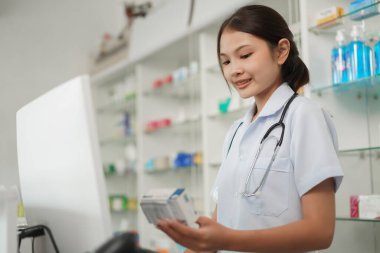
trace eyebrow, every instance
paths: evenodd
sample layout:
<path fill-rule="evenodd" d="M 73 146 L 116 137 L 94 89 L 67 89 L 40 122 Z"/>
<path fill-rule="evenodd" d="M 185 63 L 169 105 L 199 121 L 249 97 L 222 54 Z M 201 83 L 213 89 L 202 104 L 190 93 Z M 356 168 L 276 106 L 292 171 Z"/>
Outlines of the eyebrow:
<path fill-rule="evenodd" d="M 251 46 L 247 44 L 248 45 L 242 45 L 235 49 L 234 52 L 236 52 L 245 47 Z M 224 53 L 220 53 L 219 57 L 220 56 L 228 56 Z"/>

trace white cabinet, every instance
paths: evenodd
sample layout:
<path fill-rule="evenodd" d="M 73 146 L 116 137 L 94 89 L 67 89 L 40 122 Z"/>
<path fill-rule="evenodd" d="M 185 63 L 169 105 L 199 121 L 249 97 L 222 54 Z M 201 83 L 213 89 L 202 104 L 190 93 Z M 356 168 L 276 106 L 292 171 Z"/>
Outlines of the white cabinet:
<path fill-rule="evenodd" d="M 98 128 L 102 159 L 106 183 L 114 232 L 129 230 L 137 230 L 137 141 L 137 118 L 136 109 L 137 98 L 136 87 L 137 83 L 135 74 L 134 65 L 130 64 L 122 67 L 119 72 L 110 72 L 110 74 L 96 76 L 92 79 L 94 98 L 96 104 Z"/>
<path fill-rule="evenodd" d="M 363 195 L 380 194 L 380 110 L 380 86 L 379 77 L 371 77 L 332 86 L 331 51 L 335 44 L 335 37 L 337 29 L 345 29 L 348 39 L 353 24 L 360 25 L 364 24 L 369 38 L 373 32 L 380 32 L 380 15 L 359 21 L 353 21 L 349 18 L 354 13 L 348 13 L 348 8 L 350 1 L 310 1 L 300 0 L 301 12 L 303 57 L 309 67 L 311 75 L 310 92 L 311 97 L 317 100 L 328 111 L 332 114 L 339 138 L 339 155 L 345 176 L 342 184 L 336 196 L 336 202 L 337 208 L 336 213 L 337 217 L 335 238 L 332 247 L 326 252 L 380 252 L 380 236 L 378 220 L 356 219 L 350 218 L 350 196 L 357 195 Z M 338 20 L 339 25 L 324 28 L 316 27 L 314 23 L 317 12 L 332 6 L 341 6 L 346 10 L 346 14 Z"/>

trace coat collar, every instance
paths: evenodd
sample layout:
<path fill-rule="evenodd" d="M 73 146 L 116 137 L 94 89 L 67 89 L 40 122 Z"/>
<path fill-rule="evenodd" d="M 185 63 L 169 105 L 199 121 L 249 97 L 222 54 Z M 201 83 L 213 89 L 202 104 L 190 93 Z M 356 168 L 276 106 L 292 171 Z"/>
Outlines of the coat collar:
<path fill-rule="evenodd" d="M 286 82 L 282 84 L 273 92 L 273 93 L 264 106 L 264 107 L 256 119 L 263 117 L 266 117 L 274 115 L 276 113 L 285 106 L 286 103 L 289 99 L 294 93 L 294 92 Z M 243 118 L 241 118 L 240 122 L 246 122 L 250 124 L 255 110 L 256 110 L 256 106 L 255 103 L 254 103 L 250 110 L 247 112 Z"/>

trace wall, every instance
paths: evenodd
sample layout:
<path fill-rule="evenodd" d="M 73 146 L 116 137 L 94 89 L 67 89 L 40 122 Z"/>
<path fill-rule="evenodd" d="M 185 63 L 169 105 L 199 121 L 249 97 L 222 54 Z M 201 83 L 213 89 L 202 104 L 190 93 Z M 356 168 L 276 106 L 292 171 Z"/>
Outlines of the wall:
<path fill-rule="evenodd" d="M 38 0 L 32 1 L 10 0 L 1 0 L 0 5 L 0 129 L 0 185 L 8 185 L 18 184 L 16 141 L 16 124 L 15 119 L 16 111 L 22 106 L 53 87 L 73 77 L 86 72 L 88 55 L 91 49 L 96 48 L 104 31 L 115 35 L 122 28 L 125 20 L 123 14 L 122 1 L 92 0 L 73 1 L 75 0 L 59 1 Z"/>

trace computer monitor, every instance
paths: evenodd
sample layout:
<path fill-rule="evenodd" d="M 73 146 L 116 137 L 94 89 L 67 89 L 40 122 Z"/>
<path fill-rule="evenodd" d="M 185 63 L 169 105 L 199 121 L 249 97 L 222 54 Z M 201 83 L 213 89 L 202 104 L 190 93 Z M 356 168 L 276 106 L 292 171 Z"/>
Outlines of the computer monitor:
<path fill-rule="evenodd" d="M 112 236 L 111 224 L 99 149 L 90 86 L 88 76 L 81 76 L 64 83 L 26 105 L 17 112 L 17 146 L 21 193 L 23 200 L 28 225 L 44 224 L 51 229 L 59 249 L 63 253 L 87 252 L 96 248 Z M 43 241 L 45 245 L 37 245 L 47 252 L 55 252 L 48 239 L 40 240 L 36 239 L 36 243 Z"/>

